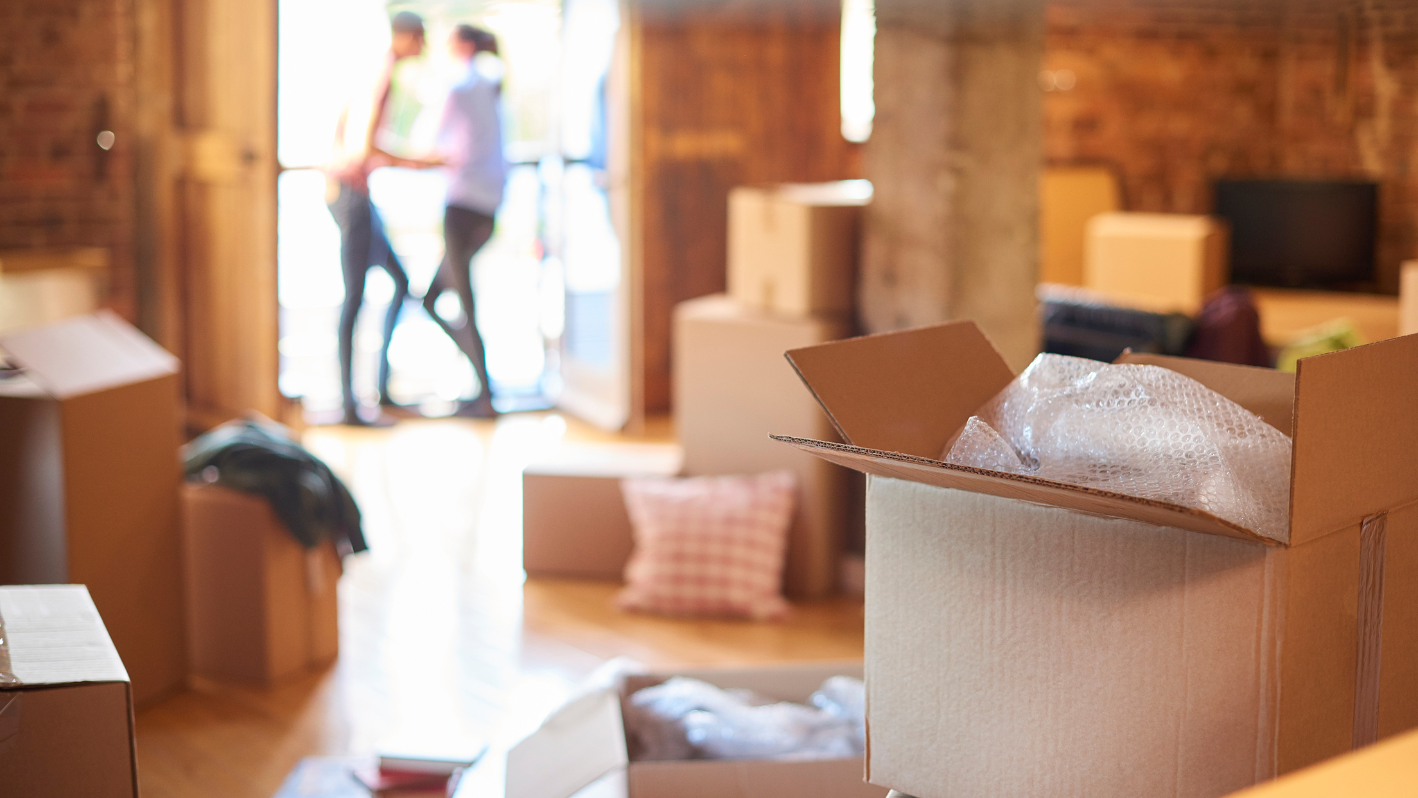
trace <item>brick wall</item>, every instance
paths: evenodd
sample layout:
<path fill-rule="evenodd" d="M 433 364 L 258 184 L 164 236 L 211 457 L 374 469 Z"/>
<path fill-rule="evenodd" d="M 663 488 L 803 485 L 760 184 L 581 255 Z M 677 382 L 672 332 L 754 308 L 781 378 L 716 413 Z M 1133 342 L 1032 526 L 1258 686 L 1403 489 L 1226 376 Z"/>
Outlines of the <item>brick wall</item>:
<path fill-rule="evenodd" d="M 1051 0 L 1047 10 L 1045 70 L 1072 70 L 1077 82 L 1071 90 L 1045 92 L 1045 154 L 1050 164 L 1101 163 L 1112 165 L 1121 176 L 1126 206 L 1136 211 L 1207 212 L 1211 205 L 1210 182 L 1218 176 L 1273 176 L 1374 179 L 1380 181 L 1379 283 L 1383 290 L 1396 292 L 1398 263 L 1418 253 L 1418 4 L 1386 0 Z"/>
<path fill-rule="evenodd" d="M 42 247 L 101 246 L 111 249 L 110 305 L 131 319 L 134 315 L 133 242 L 134 192 L 132 143 L 134 37 L 132 0 L 0 0 L 0 249 Z M 97 146 L 96 137 L 101 128 L 116 132 L 114 147 L 106 153 Z"/>

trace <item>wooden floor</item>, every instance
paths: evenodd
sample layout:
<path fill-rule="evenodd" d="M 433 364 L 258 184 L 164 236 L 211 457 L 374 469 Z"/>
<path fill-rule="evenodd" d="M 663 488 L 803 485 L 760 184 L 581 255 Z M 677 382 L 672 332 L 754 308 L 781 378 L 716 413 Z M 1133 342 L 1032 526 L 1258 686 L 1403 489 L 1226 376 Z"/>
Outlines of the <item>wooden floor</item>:
<path fill-rule="evenodd" d="M 335 667 L 269 690 L 196 681 L 189 691 L 138 711 L 137 724 L 140 787 L 143 797 L 269 798 L 300 757 L 318 754 L 367 754 L 383 743 L 430 737 L 488 739 L 496 747 L 531 730 L 576 682 L 608 658 L 625 655 L 654 666 L 858 659 L 862 652 L 862 607 L 850 598 L 797 606 L 790 621 L 774 624 L 721 621 L 682 621 L 622 614 L 611 606 L 616 584 L 524 579 L 520 567 L 520 470 L 529 462 L 569 448 L 600 445 L 621 440 L 583 427 L 556 414 L 522 414 L 491 422 L 451 420 L 405 422 L 389 430 L 313 427 L 305 442 L 348 482 L 361 506 L 372 551 L 349 559 L 340 587 L 341 655 Z M 487 794 L 493 790 L 471 780 L 459 796 Z M 664 440 L 667 428 L 659 424 L 648 440 Z"/>

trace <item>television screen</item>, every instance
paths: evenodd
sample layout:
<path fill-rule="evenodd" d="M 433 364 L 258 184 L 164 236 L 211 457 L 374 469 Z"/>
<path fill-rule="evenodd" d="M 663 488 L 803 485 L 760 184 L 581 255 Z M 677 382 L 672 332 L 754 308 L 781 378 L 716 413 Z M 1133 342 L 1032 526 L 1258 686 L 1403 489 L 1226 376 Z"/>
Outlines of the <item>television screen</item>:
<path fill-rule="evenodd" d="M 1230 226 L 1230 265 L 1232 282 L 1249 285 L 1306 288 L 1358 288 L 1374 282 L 1377 215 L 1377 184 L 1371 182 L 1278 180 L 1219 180 L 1215 187 L 1215 214 L 1227 220 Z"/>

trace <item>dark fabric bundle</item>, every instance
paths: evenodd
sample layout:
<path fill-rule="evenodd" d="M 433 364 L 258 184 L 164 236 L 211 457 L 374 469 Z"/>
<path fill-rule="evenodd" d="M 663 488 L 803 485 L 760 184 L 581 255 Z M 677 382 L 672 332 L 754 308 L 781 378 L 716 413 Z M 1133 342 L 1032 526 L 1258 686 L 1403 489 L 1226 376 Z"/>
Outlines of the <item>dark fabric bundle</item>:
<path fill-rule="evenodd" d="M 1184 315 L 1155 313 L 1129 308 L 1112 306 L 1079 299 L 1044 297 L 1041 306 L 1045 352 L 1108 362 L 1113 362 L 1124 350 L 1169 355 L 1180 355 L 1192 331 L 1192 321 Z"/>
<path fill-rule="evenodd" d="M 295 442 L 284 428 L 272 422 L 243 419 L 226 423 L 193 440 L 184 450 L 185 470 L 188 480 L 211 482 L 233 490 L 263 496 L 293 536 L 308 549 L 328 539 L 333 540 L 341 556 L 366 550 L 359 510 L 347 488 L 326 465 Z"/>

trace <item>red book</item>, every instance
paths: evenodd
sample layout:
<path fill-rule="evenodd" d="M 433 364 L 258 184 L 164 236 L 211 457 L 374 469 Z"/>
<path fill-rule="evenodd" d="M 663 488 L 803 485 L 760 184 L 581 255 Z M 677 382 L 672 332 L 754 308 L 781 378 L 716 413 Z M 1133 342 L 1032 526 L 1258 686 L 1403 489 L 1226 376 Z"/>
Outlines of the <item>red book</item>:
<path fill-rule="evenodd" d="M 371 764 L 354 768 L 352 774 L 356 780 L 371 792 L 377 794 L 391 790 L 410 791 L 414 790 L 425 791 L 433 795 L 443 795 L 446 791 L 449 775 L 436 773 L 383 769 Z"/>

